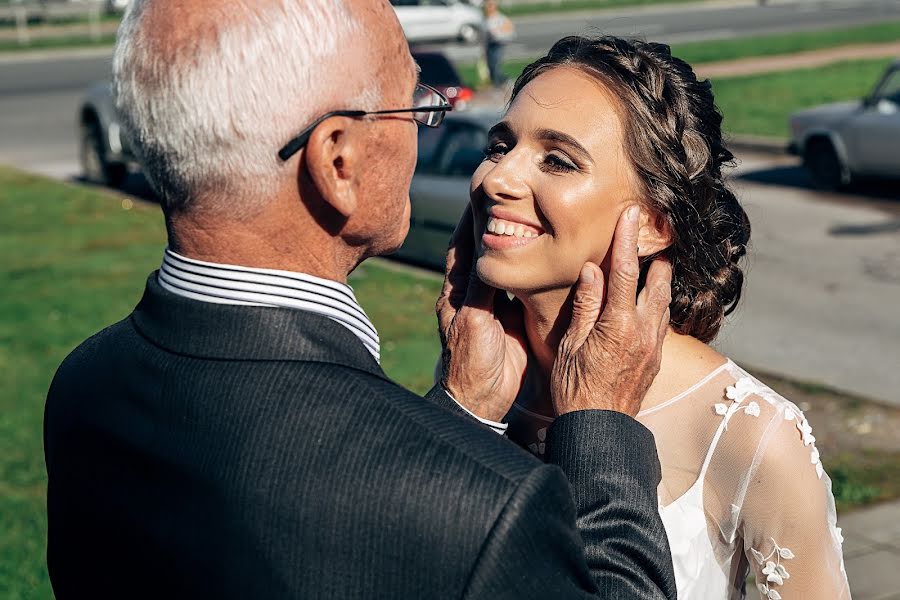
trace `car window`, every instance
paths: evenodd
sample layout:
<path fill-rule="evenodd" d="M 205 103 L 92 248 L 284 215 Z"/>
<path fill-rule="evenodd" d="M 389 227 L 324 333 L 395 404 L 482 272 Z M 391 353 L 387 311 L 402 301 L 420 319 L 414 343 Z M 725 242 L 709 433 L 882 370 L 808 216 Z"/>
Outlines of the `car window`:
<path fill-rule="evenodd" d="M 876 100 L 886 99 L 900 105 L 900 69 L 896 69 L 889 73 L 878 89 Z"/>
<path fill-rule="evenodd" d="M 413 57 L 421 69 L 420 82 L 433 86 L 457 86 L 461 85 L 461 80 L 455 69 L 446 57 L 440 54 L 418 54 L 414 53 Z"/>
<path fill-rule="evenodd" d="M 487 133 L 483 128 L 472 125 L 464 125 L 456 128 L 448 133 L 440 151 L 440 155 L 436 162 L 437 171 L 445 174 L 460 175 L 457 171 L 455 161 L 462 157 L 467 161 L 478 154 L 482 154 L 487 142 Z"/>
<path fill-rule="evenodd" d="M 416 170 L 427 170 L 433 161 L 436 152 L 440 144 L 440 141 L 446 131 L 446 129 L 440 127 L 436 128 L 421 126 L 418 129 L 418 157 Z"/>

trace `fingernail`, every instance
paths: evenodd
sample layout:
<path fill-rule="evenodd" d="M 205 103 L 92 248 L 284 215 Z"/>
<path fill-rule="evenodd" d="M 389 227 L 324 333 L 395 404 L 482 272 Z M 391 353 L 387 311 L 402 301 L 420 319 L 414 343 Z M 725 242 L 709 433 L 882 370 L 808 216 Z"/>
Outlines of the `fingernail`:
<path fill-rule="evenodd" d="M 633 205 L 627 210 L 626 214 L 626 218 L 630 221 L 637 221 L 639 213 L 639 209 L 637 205 Z"/>
<path fill-rule="evenodd" d="M 585 283 L 590 284 L 594 282 L 595 275 L 594 271 L 590 266 L 586 264 L 582 268 L 580 276 L 581 280 Z"/>

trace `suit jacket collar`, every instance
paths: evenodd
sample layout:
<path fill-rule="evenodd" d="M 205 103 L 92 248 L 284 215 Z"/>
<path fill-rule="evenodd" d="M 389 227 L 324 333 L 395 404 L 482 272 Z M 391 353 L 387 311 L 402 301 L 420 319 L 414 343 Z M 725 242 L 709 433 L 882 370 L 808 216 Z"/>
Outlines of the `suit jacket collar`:
<path fill-rule="evenodd" d="M 326 317 L 305 311 L 289 308 L 240 306 L 202 302 L 174 294 L 160 287 L 156 271 L 149 276 L 143 297 L 130 317 L 135 328 L 153 343 L 169 351 L 198 358 L 229 360 L 286 360 L 327 362 L 358 369 L 386 379 L 384 372 L 360 340 L 343 326 Z"/>

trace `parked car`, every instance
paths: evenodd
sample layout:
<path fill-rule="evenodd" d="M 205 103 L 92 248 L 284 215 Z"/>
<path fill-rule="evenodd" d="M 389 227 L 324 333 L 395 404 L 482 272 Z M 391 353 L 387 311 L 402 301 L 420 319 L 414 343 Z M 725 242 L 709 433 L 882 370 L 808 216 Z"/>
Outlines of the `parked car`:
<path fill-rule="evenodd" d="M 474 6 L 455 0 L 391 0 L 399 21 L 409 42 L 440 41 L 460 41 L 466 43 L 475 43 L 481 38 L 483 21 L 482 11 Z"/>
<path fill-rule="evenodd" d="M 440 127 L 433 129 L 423 127 L 419 129 L 418 160 L 410 191 L 411 205 L 410 231 L 404 244 L 397 254 L 401 258 L 439 269 L 444 267 L 448 241 L 469 200 L 470 177 L 484 159 L 484 149 L 488 144 L 488 130 L 501 119 L 501 114 L 495 110 L 480 109 L 461 113 L 449 113 Z"/>
<path fill-rule="evenodd" d="M 118 187 L 123 183 L 129 171 L 128 165 L 136 162 L 129 145 L 128 135 L 120 125 L 113 103 L 110 82 L 93 84 L 89 89 L 79 109 L 78 121 L 79 133 L 79 156 L 83 177 L 88 181 L 112 187 Z"/>
<path fill-rule="evenodd" d="M 442 52 L 418 50 L 413 49 L 412 56 L 421 69 L 420 81 L 436 89 L 446 97 L 455 110 L 464 110 L 472 99 L 474 94 L 473 90 L 464 84 L 456 69 L 447 57 Z"/>
<path fill-rule="evenodd" d="M 900 59 L 896 59 L 888 68 L 869 96 L 857 101 L 836 103 L 797 112 L 790 116 L 791 142 L 787 150 L 803 157 L 803 163 L 815 185 L 827 189 L 832 189 L 847 185 L 856 176 L 900 177 Z"/>

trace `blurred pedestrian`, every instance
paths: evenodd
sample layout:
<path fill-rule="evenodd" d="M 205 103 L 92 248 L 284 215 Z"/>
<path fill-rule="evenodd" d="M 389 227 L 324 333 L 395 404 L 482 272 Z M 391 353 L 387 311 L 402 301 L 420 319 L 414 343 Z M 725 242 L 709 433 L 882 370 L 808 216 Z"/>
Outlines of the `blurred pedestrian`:
<path fill-rule="evenodd" d="M 502 58 L 504 46 L 515 38 L 515 29 L 510 19 L 499 11 L 495 0 L 487 0 L 484 4 L 485 23 L 484 27 L 485 35 L 485 53 L 491 82 L 495 87 L 505 84 L 506 78 L 502 70 Z"/>

